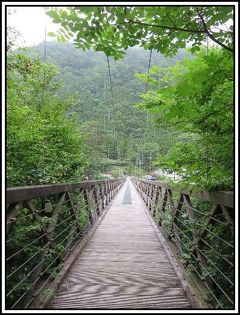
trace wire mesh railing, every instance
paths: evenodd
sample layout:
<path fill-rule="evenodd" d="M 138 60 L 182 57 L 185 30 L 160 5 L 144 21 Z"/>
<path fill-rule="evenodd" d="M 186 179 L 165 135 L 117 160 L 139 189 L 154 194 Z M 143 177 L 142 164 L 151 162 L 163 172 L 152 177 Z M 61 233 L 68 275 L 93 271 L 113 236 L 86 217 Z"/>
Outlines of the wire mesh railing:
<path fill-rule="evenodd" d="M 124 183 L 124 179 L 116 180 L 92 181 L 68 184 L 50 185 L 27 187 L 11 188 L 7 189 L 6 232 L 6 309 L 24 309 L 31 308 L 32 303 L 39 299 L 43 305 L 50 295 L 51 285 L 60 272 L 65 262 L 85 235 L 103 213 L 107 206 Z"/>
<path fill-rule="evenodd" d="M 184 191 L 177 191 L 168 185 L 155 181 L 149 181 L 143 180 L 133 177 L 132 179 L 147 208 L 162 232 L 176 257 L 185 270 L 190 280 L 191 279 L 205 303 L 209 308 L 218 309 L 234 309 L 234 225 L 233 192 L 211 192 L 191 193 Z"/>

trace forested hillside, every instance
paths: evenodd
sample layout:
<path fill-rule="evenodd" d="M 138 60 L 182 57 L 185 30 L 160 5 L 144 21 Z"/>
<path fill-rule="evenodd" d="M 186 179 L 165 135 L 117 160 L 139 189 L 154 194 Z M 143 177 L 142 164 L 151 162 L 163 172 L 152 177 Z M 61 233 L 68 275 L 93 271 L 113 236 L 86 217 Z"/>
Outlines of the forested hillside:
<path fill-rule="evenodd" d="M 151 82 L 147 85 L 136 77 L 136 74 L 141 73 L 146 75 L 149 63 L 150 53 L 139 47 L 130 48 L 122 60 L 115 60 L 110 57 L 110 73 L 112 84 L 113 99 L 112 97 L 107 59 L 104 53 L 91 51 L 84 51 L 77 49 L 70 43 L 47 42 L 46 51 L 46 62 L 56 64 L 60 71 L 58 79 L 63 82 L 64 88 L 58 90 L 59 95 L 64 98 L 72 97 L 74 104 L 70 111 L 77 113 L 82 128 L 87 135 L 87 144 L 89 152 L 92 157 L 92 167 L 88 171 L 88 175 L 95 177 L 99 172 L 113 171 L 114 175 L 124 172 L 135 172 L 146 173 L 153 167 L 152 162 L 158 155 L 160 151 L 166 153 L 173 143 L 177 142 L 176 133 L 170 128 L 162 127 L 155 124 L 152 117 L 143 109 L 136 106 L 140 99 L 140 95 L 152 86 Z M 174 58 L 167 58 L 153 50 L 151 58 L 151 66 L 158 66 L 162 69 L 166 69 L 184 57 L 191 55 L 187 52 L 181 49 Z M 33 49 L 44 59 L 44 42 Z M 141 168 L 146 169 L 141 172 Z M 125 167 L 117 167 L 122 165 Z"/>

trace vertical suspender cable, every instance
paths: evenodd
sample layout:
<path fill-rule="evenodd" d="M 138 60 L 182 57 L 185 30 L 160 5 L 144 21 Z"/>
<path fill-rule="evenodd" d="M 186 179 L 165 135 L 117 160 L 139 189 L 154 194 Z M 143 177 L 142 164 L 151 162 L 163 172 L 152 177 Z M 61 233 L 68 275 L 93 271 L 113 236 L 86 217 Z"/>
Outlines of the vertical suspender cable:
<path fill-rule="evenodd" d="M 148 64 L 147 77 L 147 81 L 149 77 L 149 75 L 151 64 L 152 54 L 152 50 L 150 50 L 149 60 Z M 147 92 L 148 86 L 148 80 L 146 83 L 145 90 L 145 94 Z M 148 115 L 148 111 L 147 114 L 147 121 L 149 119 Z"/>
<path fill-rule="evenodd" d="M 150 50 L 149 60 L 147 74 L 147 80 L 149 77 L 149 73 L 151 64 L 152 54 L 152 50 Z M 145 90 L 145 94 L 147 92 L 148 84 L 148 82 L 146 82 Z"/>
<path fill-rule="evenodd" d="M 109 57 L 107 56 L 108 71 L 109 79 L 110 88 L 111 94 L 112 105 L 111 110 L 112 108 L 112 113 L 113 115 L 114 103 L 113 91 L 112 80 L 110 66 Z M 113 143 L 115 147 L 115 137 L 116 139 L 115 130 L 115 126 L 113 126 L 113 133 L 112 131 L 113 137 Z M 110 110 L 109 112 L 109 121 L 110 119 Z"/>
<path fill-rule="evenodd" d="M 209 161 L 209 152 L 210 154 L 209 150 L 208 139 L 207 142 L 207 175 L 206 173 L 207 177 L 207 181 L 209 178 L 209 168 L 210 170 Z M 208 35 L 206 36 L 207 38 L 206 37 L 207 41 L 206 54 L 208 57 L 209 44 L 209 40 Z M 209 132 L 207 128 L 207 136 L 209 136 Z"/>
<path fill-rule="evenodd" d="M 109 57 L 107 56 L 108 71 L 109 77 L 110 88 L 111 92 L 112 104 L 114 106 L 113 90 L 112 85 L 112 81 L 110 68 Z"/>

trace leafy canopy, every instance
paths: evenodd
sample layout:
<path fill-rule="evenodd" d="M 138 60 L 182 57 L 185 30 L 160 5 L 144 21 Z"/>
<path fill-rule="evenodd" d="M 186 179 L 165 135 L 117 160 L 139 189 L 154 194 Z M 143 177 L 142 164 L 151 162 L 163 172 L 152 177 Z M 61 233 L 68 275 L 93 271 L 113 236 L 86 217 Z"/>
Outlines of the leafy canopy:
<path fill-rule="evenodd" d="M 158 159 L 157 165 L 164 169 L 182 174 L 186 177 L 188 183 L 196 182 L 198 187 L 213 188 L 232 188 L 233 174 L 232 170 L 233 166 L 233 61 L 230 54 L 222 49 L 211 49 L 208 55 L 203 51 L 198 52 L 194 59 L 184 59 L 166 70 L 157 69 L 157 66 L 150 73 L 149 78 L 141 78 L 149 81 L 152 85 L 151 89 L 146 93 L 142 95 L 143 102 L 139 104 L 153 113 L 159 125 L 170 125 L 182 132 L 189 135 L 189 138 L 174 145 L 170 151 L 165 155 L 161 155 Z"/>
<path fill-rule="evenodd" d="M 48 9 L 47 13 L 53 20 L 53 22 L 61 24 L 61 27 L 58 33 L 58 38 L 61 42 L 72 37 L 77 48 L 88 49 L 91 47 L 97 51 L 104 51 L 107 56 L 114 56 L 115 60 L 121 58 L 128 47 L 132 47 L 137 45 L 149 50 L 154 49 L 165 55 L 172 55 L 176 53 L 179 48 L 184 48 L 191 42 L 191 52 L 198 51 L 207 37 L 222 47 L 229 51 L 233 51 L 233 26 L 226 27 L 225 23 L 232 23 L 233 15 L 233 6 L 174 6 L 148 7 L 122 6 L 106 7 L 102 6 L 96 7 L 84 7 L 78 6 L 65 9 L 55 7 Z M 53 33 L 49 33 L 50 36 L 57 36 Z"/>

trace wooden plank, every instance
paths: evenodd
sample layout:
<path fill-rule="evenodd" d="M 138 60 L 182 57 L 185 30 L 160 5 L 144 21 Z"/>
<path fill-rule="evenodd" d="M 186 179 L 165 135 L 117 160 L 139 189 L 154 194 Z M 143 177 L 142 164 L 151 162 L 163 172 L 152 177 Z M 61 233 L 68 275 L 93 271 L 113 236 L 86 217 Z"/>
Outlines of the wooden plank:
<path fill-rule="evenodd" d="M 191 305 L 172 265 L 156 233 L 140 198 L 132 183 L 128 180 L 121 189 L 111 207 L 106 215 L 68 274 L 51 302 L 47 305 L 47 309 L 190 309 Z M 131 191 L 132 204 L 123 204 L 123 197 L 128 184 Z"/>

